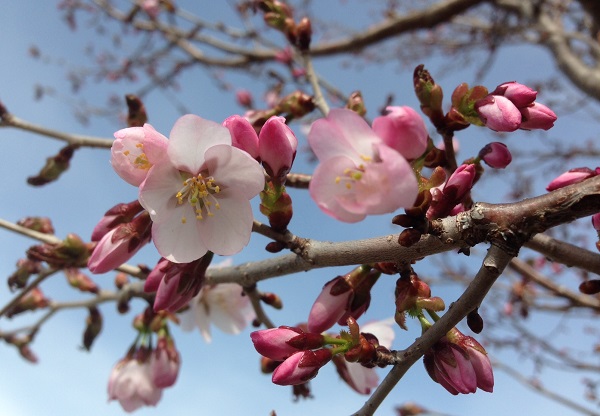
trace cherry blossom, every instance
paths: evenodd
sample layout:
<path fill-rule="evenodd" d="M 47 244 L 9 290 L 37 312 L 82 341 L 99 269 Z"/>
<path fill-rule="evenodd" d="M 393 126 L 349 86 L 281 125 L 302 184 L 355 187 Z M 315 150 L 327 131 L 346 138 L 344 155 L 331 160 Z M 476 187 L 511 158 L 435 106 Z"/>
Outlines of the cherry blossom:
<path fill-rule="evenodd" d="M 211 322 L 222 331 L 231 334 L 238 334 L 254 319 L 255 315 L 248 297 L 243 294 L 243 290 L 239 285 L 231 283 L 217 284 L 219 285 L 204 286 L 196 297 L 191 300 L 189 304 L 190 308 L 180 315 L 182 329 L 186 331 L 191 331 L 197 326 L 206 342 L 211 342 L 212 338 L 210 328 Z"/>
<path fill-rule="evenodd" d="M 264 173 L 258 162 L 245 152 L 232 146 L 231 134 L 227 128 L 194 115 L 185 115 L 176 122 L 171 132 L 166 155 L 153 165 L 140 187 L 139 196 L 140 203 L 149 212 L 153 222 L 152 238 L 160 254 L 169 261 L 180 263 L 188 263 L 200 258 L 209 250 L 219 255 L 232 255 L 242 250 L 249 242 L 253 221 L 253 215 L 249 200 L 258 194 L 264 187 Z"/>
<path fill-rule="evenodd" d="M 402 207 L 411 207 L 415 200 L 418 192 L 417 182 L 409 163 L 395 150 L 386 145 L 383 141 L 360 116 L 352 111 L 344 109 L 332 109 L 325 118 L 316 121 L 312 126 L 308 136 L 309 144 L 320 162 L 313 175 L 309 190 L 311 196 L 325 213 L 344 222 L 359 222 L 368 215 L 390 213 Z"/>
<path fill-rule="evenodd" d="M 125 411 L 131 412 L 143 406 L 156 406 L 162 395 L 162 389 L 155 386 L 152 381 L 152 372 L 149 362 L 140 362 L 135 359 L 126 359 L 119 362 L 112 370 L 109 380 L 108 389 L 109 400 L 118 400 Z"/>

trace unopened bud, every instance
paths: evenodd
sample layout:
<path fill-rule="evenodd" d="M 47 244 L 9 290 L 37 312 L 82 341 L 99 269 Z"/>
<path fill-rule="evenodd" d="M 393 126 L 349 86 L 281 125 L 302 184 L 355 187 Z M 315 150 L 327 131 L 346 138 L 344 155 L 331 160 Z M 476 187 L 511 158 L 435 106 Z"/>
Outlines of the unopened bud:
<path fill-rule="evenodd" d="M 260 299 L 261 297 L 261 301 L 268 305 L 269 305 L 276 309 L 282 309 L 283 306 L 281 298 L 276 294 L 271 292 L 266 292 L 268 293 L 262 293 Z"/>
<path fill-rule="evenodd" d="M 143 103 L 140 98 L 132 94 L 127 94 L 125 98 L 128 109 L 128 114 L 127 121 L 128 127 L 142 127 L 146 123 L 148 119 L 145 107 Z"/>
<path fill-rule="evenodd" d="M 309 50 L 312 36 L 312 29 L 310 19 L 306 17 L 303 17 L 296 27 L 296 45 L 300 51 L 305 52 Z"/>
<path fill-rule="evenodd" d="M 44 166 L 36 176 L 28 177 L 27 179 L 27 183 L 34 186 L 40 186 L 54 181 L 58 179 L 60 175 L 68 169 L 70 164 L 70 160 L 78 146 L 68 145 L 61 149 L 57 155 L 47 158 Z"/>
<path fill-rule="evenodd" d="M 83 335 L 83 346 L 85 350 L 89 351 L 93 343 L 102 330 L 103 320 L 99 310 L 97 307 L 89 307 L 89 314 L 86 320 L 86 328 Z"/>
<path fill-rule="evenodd" d="M 54 234 L 54 229 L 50 218 L 44 217 L 27 217 L 18 221 L 17 224 L 32 230 L 46 234 Z"/>
<path fill-rule="evenodd" d="M 361 91 L 353 91 L 350 95 L 346 104 L 346 107 L 361 116 L 365 115 L 367 111 Z"/>
<path fill-rule="evenodd" d="M 579 287 L 580 292 L 585 293 L 583 294 L 593 295 L 599 293 L 600 293 L 600 280 L 596 279 L 591 279 L 593 280 L 588 280 L 581 283 Z"/>
<path fill-rule="evenodd" d="M 483 320 L 478 311 L 478 309 L 474 309 L 474 310 L 470 312 L 467 316 L 467 324 L 471 330 L 475 333 L 479 334 L 483 329 L 484 324 Z"/>

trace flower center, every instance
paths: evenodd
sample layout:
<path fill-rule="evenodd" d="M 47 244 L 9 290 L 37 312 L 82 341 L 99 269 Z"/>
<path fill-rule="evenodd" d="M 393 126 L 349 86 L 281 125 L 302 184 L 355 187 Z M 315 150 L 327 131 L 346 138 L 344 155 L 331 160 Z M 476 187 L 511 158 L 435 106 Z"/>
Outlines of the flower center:
<path fill-rule="evenodd" d="M 205 176 L 201 173 L 197 174 L 199 175 L 188 178 L 183 181 L 183 186 L 175 196 L 177 199 L 177 204 L 181 205 L 187 202 L 194 208 L 195 216 L 196 220 L 204 220 L 203 212 L 208 218 L 214 216 L 212 208 L 216 210 L 220 209 L 219 203 L 213 194 L 217 194 L 222 190 L 219 186 L 215 184 L 215 179 L 211 176 Z M 181 223 L 187 223 L 186 217 L 182 216 Z"/>
<path fill-rule="evenodd" d="M 361 180 L 365 171 L 365 165 L 362 163 L 353 169 L 349 168 L 345 169 L 342 176 L 338 176 L 334 179 L 336 184 L 343 184 L 348 190 L 352 189 L 353 183 Z M 361 159 L 367 163 L 371 162 L 372 158 L 368 156 L 360 155 Z"/>
<path fill-rule="evenodd" d="M 136 143 L 135 148 L 131 149 L 127 149 L 123 151 L 123 155 L 125 155 L 130 161 L 133 166 L 138 169 L 148 170 L 152 166 L 143 150 L 143 143 Z"/>

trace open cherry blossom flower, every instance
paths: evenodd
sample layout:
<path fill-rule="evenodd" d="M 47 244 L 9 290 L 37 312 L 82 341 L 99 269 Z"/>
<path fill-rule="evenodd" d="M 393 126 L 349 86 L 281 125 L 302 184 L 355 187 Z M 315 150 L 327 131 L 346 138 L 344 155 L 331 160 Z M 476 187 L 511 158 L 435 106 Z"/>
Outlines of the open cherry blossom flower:
<path fill-rule="evenodd" d="M 227 128 L 194 115 L 185 115 L 176 122 L 171 132 L 165 157 L 154 163 L 140 187 L 139 196 L 140 203 L 149 212 L 153 222 L 152 238 L 160 254 L 169 261 L 180 263 L 188 263 L 200 258 L 209 250 L 219 255 L 231 255 L 240 251 L 249 242 L 253 221 L 253 215 L 249 200 L 264 189 L 264 173 L 258 162 L 245 152 L 232 146 L 231 134 Z"/>
<path fill-rule="evenodd" d="M 205 286 L 200 290 L 198 295 L 189 302 L 190 309 L 180 314 L 181 326 L 184 331 L 191 331 L 197 326 L 206 342 L 211 342 L 212 338 L 210 328 L 211 323 L 218 327 L 222 331 L 229 334 L 238 334 L 254 319 L 255 315 L 248 297 L 244 295 L 241 286 L 233 283 L 225 283 L 217 285 Z"/>
<path fill-rule="evenodd" d="M 308 136 L 309 144 L 320 162 L 313 175 L 309 189 L 311 196 L 325 213 L 339 220 L 347 222 L 359 222 L 368 215 L 390 213 L 402 207 L 411 207 L 415 200 L 418 192 L 417 181 L 410 165 L 400 153 L 386 145 L 383 141 L 360 116 L 350 110 L 342 109 L 332 109 L 326 118 L 318 120 L 313 124 Z"/>
<path fill-rule="evenodd" d="M 124 359 L 117 364 L 113 369 L 109 379 L 108 390 L 109 400 L 118 400 L 125 411 L 131 412 L 143 406 L 156 406 L 162 395 L 162 388 L 156 387 L 152 381 L 152 371 L 149 362 L 140 362 L 135 359 Z"/>

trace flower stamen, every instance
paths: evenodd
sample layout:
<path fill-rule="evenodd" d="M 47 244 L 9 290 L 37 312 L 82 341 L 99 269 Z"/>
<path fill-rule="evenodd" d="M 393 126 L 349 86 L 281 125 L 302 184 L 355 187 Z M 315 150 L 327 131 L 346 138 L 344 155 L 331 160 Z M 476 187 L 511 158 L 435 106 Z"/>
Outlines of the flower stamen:
<path fill-rule="evenodd" d="M 215 184 L 215 179 L 211 176 L 204 176 L 200 172 L 198 175 L 185 179 L 182 187 L 175 196 L 177 200 L 177 204 L 181 206 L 185 202 L 189 203 L 194 209 L 196 220 L 204 220 L 203 212 L 208 217 L 213 217 L 215 214 L 211 211 L 211 206 L 218 210 L 220 206 L 214 195 L 221 192 L 221 188 Z M 183 215 L 181 223 L 186 223 L 186 219 Z"/>

